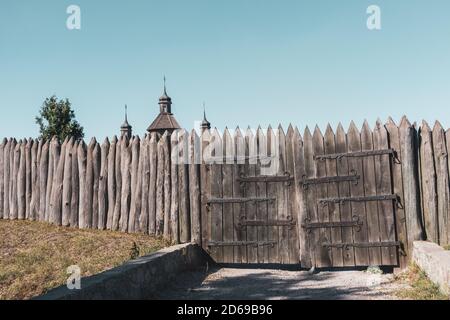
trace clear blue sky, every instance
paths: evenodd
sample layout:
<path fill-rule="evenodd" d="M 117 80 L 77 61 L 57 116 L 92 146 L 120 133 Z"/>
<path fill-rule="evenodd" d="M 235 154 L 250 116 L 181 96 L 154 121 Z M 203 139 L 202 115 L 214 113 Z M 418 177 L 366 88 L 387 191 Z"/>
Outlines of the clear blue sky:
<path fill-rule="evenodd" d="M 273 125 L 293 123 L 301 128 L 318 124 L 323 128 L 329 122 L 335 127 L 340 120 L 346 127 L 352 119 L 359 125 L 366 117 L 372 125 L 378 117 L 384 120 L 390 115 L 397 121 L 405 113 L 412 121 L 440 119 L 445 127 L 450 125 L 450 2 L 446 0 L 370 0 L 304 0 L 130 0 L 126 1 L 86 0 L 0 0 L 0 136 L 36 136 L 38 132 L 34 119 L 44 98 L 54 94 L 61 98 L 69 98 L 88 137 L 95 135 L 100 138 L 116 134 L 123 120 L 123 105 L 129 105 L 129 119 L 137 134 L 143 134 L 158 112 L 158 98 L 162 92 L 162 80 L 164 73 L 168 79 L 168 92 L 174 102 L 173 110 L 179 122 L 189 129 L 202 117 L 202 102 L 206 101 L 209 120 L 219 128 L 241 126 Z M 71 3 L 81 6 L 82 30 L 72 32 L 66 28 L 66 9 Z M 382 31 L 369 31 L 366 27 L 366 8 L 372 4 L 381 6 Z"/>

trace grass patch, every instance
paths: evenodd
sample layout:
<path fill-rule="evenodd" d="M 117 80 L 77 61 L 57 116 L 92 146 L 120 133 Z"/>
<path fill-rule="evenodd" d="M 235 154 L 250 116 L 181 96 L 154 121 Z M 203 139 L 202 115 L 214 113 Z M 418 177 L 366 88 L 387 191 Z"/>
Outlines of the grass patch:
<path fill-rule="evenodd" d="M 424 271 L 419 268 L 416 264 L 412 264 L 407 271 L 398 276 L 397 280 L 407 282 L 410 286 L 410 288 L 403 289 L 396 292 L 397 296 L 404 299 L 419 300 L 449 300 L 449 297 L 440 292 L 439 286 L 434 283 L 429 279 Z"/>
<path fill-rule="evenodd" d="M 450 245 L 446 245 L 442 248 L 444 248 L 444 250 L 450 250 Z"/>
<path fill-rule="evenodd" d="M 129 260 L 154 252 L 170 245 L 167 241 L 141 234 L 126 234 L 118 232 L 91 230 L 83 230 L 53 226 L 46 223 L 23 221 L 16 221 L 0 220 L 0 299 L 28 299 L 43 294 L 49 290 L 66 283 L 68 276 L 66 272 L 67 268 L 72 265 L 79 265 L 83 277 L 96 274 L 118 266 Z"/>

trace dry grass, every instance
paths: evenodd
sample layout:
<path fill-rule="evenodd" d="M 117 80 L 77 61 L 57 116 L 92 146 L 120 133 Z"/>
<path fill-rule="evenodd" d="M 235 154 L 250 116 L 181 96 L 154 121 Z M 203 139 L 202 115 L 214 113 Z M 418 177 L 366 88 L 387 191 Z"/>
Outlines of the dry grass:
<path fill-rule="evenodd" d="M 447 245 L 443 247 L 445 250 L 450 250 L 450 245 Z"/>
<path fill-rule="evenodd" d="M 397 278 L 398 281 L 405 282 L 408 284 L 408 288 L 401 289 L 395 293 L 400 298 L 412 300 L 449 300 L 449 297 L 441 293 L 438 286 L 431 281 L 427 276 L 425 272 L 419 268 L 416 264 L 412 264 L 407 271 L 399 275 Z"/>
<path fill-rule="evenodd" d="M 53 226 L 45 223 L 22 221 L 10 221 L 0 220 L 0 299 L 27 299 L 44 293 L 50 289 L 66 283 L 67 275 L 66 271 L 68 266 L 77 265 L 81 268 L 82 276 L 87 276 L 99 273 L 120 265 L 129 260 L 158 250 L 169 245 L 166 241 L 141 234 L 126 234 L 117 232 L 73 229 Z"/>

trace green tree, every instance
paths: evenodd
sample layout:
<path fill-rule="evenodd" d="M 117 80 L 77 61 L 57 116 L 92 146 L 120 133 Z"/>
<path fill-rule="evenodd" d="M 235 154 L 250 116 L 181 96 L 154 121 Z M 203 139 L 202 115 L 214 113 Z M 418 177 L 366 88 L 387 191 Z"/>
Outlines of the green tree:
<path fill-rule="evenodd" d="M 52 96 L 44 101 L 36 121 L 40 128 L 40 138 L 48 140 L 54 136 L 58 137 L 61 142 L 68 137 L 73 137 L 76 139 L 80 139 L 84 137 L 83 127 L 75 120 L 75 113 L 71 108 L 71 104 L 68 99 L 62 100 L 58 100 L 57 96 Z"/>

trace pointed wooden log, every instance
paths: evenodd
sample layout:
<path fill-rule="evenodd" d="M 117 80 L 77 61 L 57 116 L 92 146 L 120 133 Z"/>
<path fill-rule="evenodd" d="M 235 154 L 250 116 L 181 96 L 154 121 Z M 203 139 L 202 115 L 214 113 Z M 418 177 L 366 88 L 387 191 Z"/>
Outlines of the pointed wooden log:
<path fill-rule="evenodd" d="M 440 123 L 437 121 L 433 129 L 432 137 L 433 143 L 434 158 L 436 174 L 437 190 L 437 208 L 439 232 L 439 244 L 443 246 L 448 245 L 449 241 L 447 231 L 449 226 L 448 215 L 450 194 L 449 193 L 449 184 L 448 155 L 445 138 L 445 133 Z"/>
<path fill-rule="evenodd" d="M 93 190 L 92 213 L 92 229 L 98 229 L 99 213 L 99 185 L 100 173 L 101 153 L 101 149 L 99 143 L 96 143 L 92 153 L 93 165 Z"/>
<path fill-rule="evenodd" d="M 5 170 L 4 159 L 4 152 L 7 141 L 5 138 L 0 145 L 0 219 L 3 219 L 4 213 L 4 174 Z"/>
<path fill-rule="evenodd" d="M 62 204 L 62 225 L 66 227 L 70 226 L 71 207 L 72 195 L 72 160 L 73 158 L 72 153 L 74 142 L 73 136 L 67 143 L 65 148 L 64 161 L 63 175 Z"/>
<path fill-rule="evenodd" d="M 190 157 L 189 174 L 189 178 L 190 188 L 189 186 L 190 201 L 191 223 L 191 241 L 201 245 L 202 241 L 201 234 L 201 213 L 200 190 L 200 139 L 195 130 L 192 130 L 190 137 Z M 232 229 L 231 237 L 233 238 L 233 231 Z M 231 141 L 233 144 L 234 142 L 232 139 Z M 173 237 L 172 240 L 176 240 Z"/>
<path fill-rule="evenodd" d="M 143 174 L 144 176 L 143 170 L 144 162 L 143 164 L 144 157 L 143 153 L 145 152 L 145 136 L 140 142 L 139 153 L 139 157 L 138 172 L 136 180 L 136 193 L 135 197 L 136 205 L 136 216 L 134 220 L 134 232 L 139 232 L 140 230 L 140 217 L 142 213 L 142 205 L 143 184 L 142 186 L 143 178 Z"/>
<path fill-rule="evenodd" d="M 170 240 L 170 230 L 171 196 L 171 179 L 170 146 L 170 137 L 167 131 L 161 138 L 163 142 L 164 162 L 164 225 L 163 232 L 165 239 Z"/>
<path fill-rule="evenodd" d="M 87 147 L 84 141 L 80 141 L 77 152 L 78 163 L 79 181 L 79 207 L 78 222 L 78 226 L 81 230 L 87 228 L 87 214 L 86 209 L 87 211 L 86 198 L 86 185 L 87 163 Z"/>
<path fill-rule="evenodd" d="M 120 140 L 116 143 L 115 164 L 115 175 L 116 191 L 114 209 L 112 224 L 111 229 L 115 231 L 119 229 L 120 216 L 121 212 L 121 203 L 122 181 L 122 170 L 121 166 L 122 156 L 122 145 L 126 142 L 122 136 Z"/>
<path fill-rule="evenodd" d="M 30 212 L 30 220 L 34 221 L 38 218 L 39 196 L 39 159 L 42 146 L 42 140 L 35 140 L 32 146 L 31 151 L 31 189 Z"/>
<path fill-rule="evenodd" d="M 26 146 L 28 142 L 27 140 L 19 142 L 20 146 L 19 150 L 20 154 L 17 180 L 18 212 L 18 220 L 24 220 L 26 216 L 26 154 Z"/>
<path fill-rule="evenodd" d="M 107 187 L 108 197 L 108 205 L 107 222 L 106 227 L 108 230 L 112 230 L 113 219 L 114 213 L 115 204 L 116 190 L 116 177 L 115 179 L 116 174 L 115 170 L 116 170 L 115 164 L 116 152 L 117 140 L 117 136 L 114 136 L 111 142 L 108 154 L 108 166 L 107 170 L 108 172 L 107 181 L 108 189 Z"/>
<path fill-rule="evenodd" d="M 69 142 L 69 138 L 66 138 L 61 147 L 61 150 L 57 161 L 55 161 L 56 167 L 57 168 L 53 178 L 53 185 L 52 189 L 50 206 L 51 210 L 50 217 L 51 217 L 50 222 L 55 225 L 60 226 L 62 225 L 62 209 L 63 205 L 62 200 L 64 177 L 64 167 L 66 156 L 66 148 Z"/>
<path fill-rule="evenodd" d="M 4 166 L 4 172 L 3 183 L 4 189 L 3 210 L 3 219 L 9 219 L 10 212 L 9 201 L 9 195 L 10 189 L 9 191 L 10 181 L 10 148 L 12 139 L 9 139 L 6 144 L 4 148 L 3 154 L 2 154 Z"/>
<path fill-rule="evenodd" d="M 87 229 L 93 228 L 93 212 L 94 190 L 94 159 L 93 154 L 97 143 L 94 137 L 89 144 L 87 150 L 86 176 L 85 186 L 84 201 L 85 226 Z"/>
<path fill-rule="evenodd" d="M 98 200 L 99 215 L 98 218 L 98 230 L 105 230 L 107 222 L 108 198 L 108 190 L 107 186 L 108 182 L 108 154 L 110 147 L 110 143 L 107 137 L 101 147 L 101 156 L 100 175 L 99 179 Z"/>
<path fill-rule="evenodd" d="M 45 141 L 42 147 L 40 155 L 39 170 L 39 208 L 38 217 L 39 221 L 45 221 L 45 214 L 47 205 L 46 200 L 47 183 L 49 167 L 49 151 L 50 145 L 49 141 Z"/>
<path fill-rule="evenodd" d="M 49 222 L 50 220 L 51 203 L 51 199 L 53 184 L 55 169 L 56 165 L 55 164 L 59 158 L 60 147 L 58 139 L 55 137 L 53 137 L 50 143 L 49 150 L 49 161 L 47 181 L 46 199 L 45 204 L 46 202 L 45 215 L 45 221 Z"/>
<path fill-rule="evenodd" d="M 18 219 L 18 185 L 17 180 L 19 172 L 20 160 L 20 146 L 22 142 L 17 143 L 16 140 L 12 149 L 12 161 L 13 165 L 11 185 L 11 189 L 10 196 L 11 201 L 10 208 L 11 206 L 11 211 L 10 220 L 14 220 Z"/>
<path fill-rule="evenodd" d="M 158 161 L 158 146 L 156 133 L 152 133 L 151 136 L 149 149 L 150 165 L 150 176 L 149 199 L 149 216 L 148 223 L 149 231 L 148 231 L 150 235 L 156 235 L 156 203 L 157 183 Z"/>
<path fill-rule="evenodd" d="M 178 132 L 176 131 L 171 134 L 170 139 L 171 147 L 171 210 L 170 214 L 171 234 L 171 240 L 176 244 L 180 243 L 179 222 L 179 203 L 178 180 L 178 169 L 179 161 L 178 157 L 179 153 L 178 146 Z"/>
<path fill-rule="evenodd" d="M 149 195 L 150 173 L 150 166 L 149 149 L 150 137 L 148 134 L 143 140 L 143 145 L 141 151 L 141 157 L 143 158 L 142 179 L 142 189 L 141 214 L 139 220 L 140 226 L 139 231 L 148 235 L 149 204 Z"/>
<path fill-rule="evenodd" d="M 137 207 L 137 187 L 139 179 L 138 180 L 139 171 L 138 173 L 139 168 L 140 148 L 140 139 L 137 135 L 133 140 L 131 144 L 131 159 L 132 157 L 131 164 L 131 196 L 130 211 L 128 223 L 128 232 L 132 233 L 135 232 L 135 226 L 136 220 L 138 216 Z"/>
<path fill-rule="evenodd" d="M 161 138 L 157 145 L 157 149 L 158 159 L 157 166 L 156 189 L 156 236 L 163 235 L 164 227 L 164 160 L 165 162 L 164 153 L 164 142 Z"/>
<path fill-rule="evenodd" d="M 188 164 L 189 158 L 189 152 L 188 148 L 189 144 L 189 134 L 184 129 L 181 135 L 179 135 L 179 144 L 183 145 L 182 149 L 183 155 L 183 161 L 178 167 L 179 196 L 179 209 L 180 217 L 179 215 L 180 231 L 180 243 L 187 243 L 191 241 L 191 219 L 190 214 L 189 191 L 189 168 Z M 219 137 L 221 136 L 217 133 Z"/>
<path fill-rule="evenodd" d="M 418 241 L 423 240 L 422 226 L 420 210 L 418 175 L 418 166 L 416 150 L 417 150 L 417 134 L 416 130 L 409 122 L 406 118 L 403 118 L 399 128 L 401 151 L 402 169 L 405 203 L 404 203 L 408 237 L 408 247 L 411 252 L 413 241 Z"/>
<path fill-rule="evenodd" d="M 131 142 L 129 146 L 128 139 L 125 138 L 121 147 L 121 151 L 122 157 L 121 162 L 122 189 L 121 194 L 121 205 L 120 228 L 121 232 L 127 232 L 128 228 L 128 222 L 130 210 L 131 192 L 131 161 L 132 163 L 131 154 Z"/>
<path fill-rule="evenodd" d="M 31 164 L 31 150 L 33 146 L 34 141 L 30 138 L 27 142 L 25 146 L 25 219 L 29 220 L 30 216 L 31 201 L 32 193 L 32 176 L 31 169 L 32 171 Z"/>
<path fill-rule="evenodd" d="M 72 162 L 71 171 L 71 177 L 72 175 L 71 184 L 71 189 L 72 191 L 70 208 L 70 226 L 74 228 L 78 228 L 79 216 L 79 211 L 80 189 L 79 164 L 78 163 L 78 149 L 81 141 L 77 141 L 73 143 L 71 161 Z"/>

